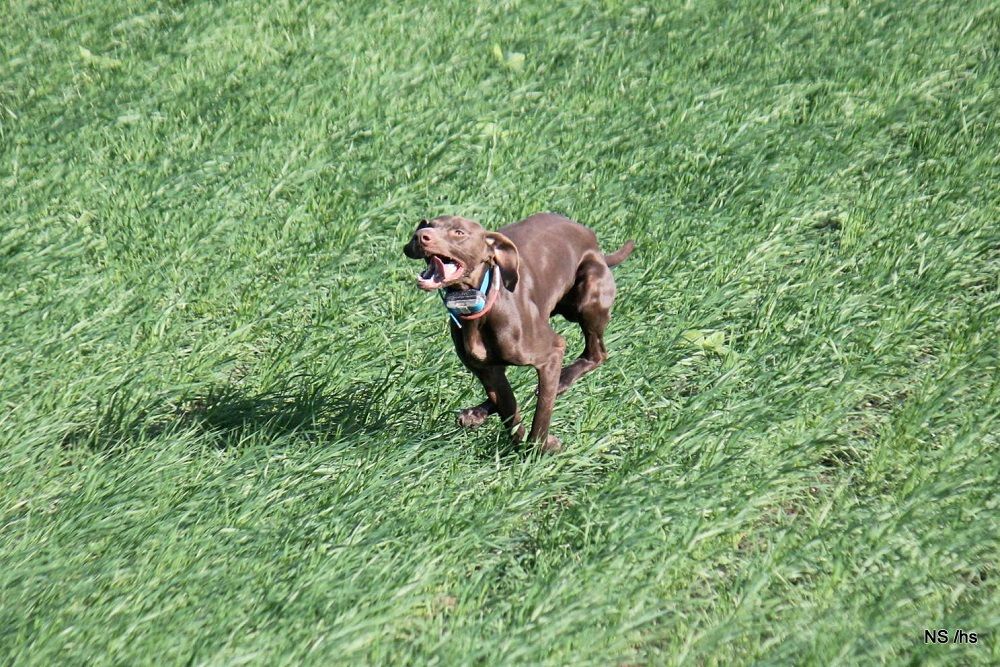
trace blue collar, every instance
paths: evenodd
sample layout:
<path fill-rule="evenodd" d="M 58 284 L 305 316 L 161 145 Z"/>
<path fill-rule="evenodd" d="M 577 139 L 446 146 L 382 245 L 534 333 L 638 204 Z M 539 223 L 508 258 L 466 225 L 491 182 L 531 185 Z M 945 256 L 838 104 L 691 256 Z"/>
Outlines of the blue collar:
<path fill-rule="evenodd" d="M 447 298 L 445 289 L 440 289 L 439 293 L 450 317 L 460 329 L 462 326 L 459 317 L 474 315 L 481 312 L 487 307 L 488 301 L 489 291 L 491 287 L 492 268 L 488 267 L 484 275 L 478 291 L 483 297 L 477 303 L 468 307 L 460 308 L 452 308 L 447 306 Z"/>

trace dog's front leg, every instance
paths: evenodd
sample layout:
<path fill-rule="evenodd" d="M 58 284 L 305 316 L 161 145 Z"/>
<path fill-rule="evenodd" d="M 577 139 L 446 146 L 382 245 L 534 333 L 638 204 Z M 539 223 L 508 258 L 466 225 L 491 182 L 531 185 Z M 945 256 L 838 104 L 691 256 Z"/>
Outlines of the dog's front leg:
<path fill-rule="evenodd" d="M 565 351 L 565 340 L 550 329 L 552 343 L 551 352 L 543 361 L 535 366 L 538 377 L 537 403 L 530 433 L 528 438 L 530 443 L 536 443 L 544 453 L 554 453 L 560 451 L 561 443 L 557 437 L 548 434 L 553 409 L 558 387 L 560 374 Z"/>
<path fill-rule="evenodd" d="M 498 413 L 505 426 L 511 433 L 515 440 L 522 438 L 524 429 L 521 425 L 521 418 L 514 394 L 508 380 L 503 366 L 492 366 L 482 369 L 478 368 L 470 369 L 480 381 L 487 395 L 487 400 L 479 405 L 460 411 L 458 418 L 459 425 L 473 428 L 481 424 L 494 412 Z"/>

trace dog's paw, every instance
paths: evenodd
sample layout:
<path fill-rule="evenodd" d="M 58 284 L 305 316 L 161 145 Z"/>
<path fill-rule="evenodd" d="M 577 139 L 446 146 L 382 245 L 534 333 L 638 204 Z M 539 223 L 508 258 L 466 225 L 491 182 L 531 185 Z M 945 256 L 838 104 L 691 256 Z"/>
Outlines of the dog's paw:
<path fill-rule="evenodd" d="M 555 454 L 561 452 L 563 447 L 561 442 L 556 436 L 548 435 L 545 444 L 539 443 L 539 450 L 544 454 Z"/>
<path fill-rule="evenodd" d="M 483 424 L 489 417 L 491 413 L 486 409 L 481 406 L 478 406 L 460 410 L 457 416 L 457 423 L 460 427 L 469 428 L 475 428 Z"/>

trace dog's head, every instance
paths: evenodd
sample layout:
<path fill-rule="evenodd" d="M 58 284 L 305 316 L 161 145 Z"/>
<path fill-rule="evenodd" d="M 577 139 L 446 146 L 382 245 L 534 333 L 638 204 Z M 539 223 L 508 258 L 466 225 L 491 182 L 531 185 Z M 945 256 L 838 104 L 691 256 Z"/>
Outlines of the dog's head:
<path fill-rule="evenodd" d="M 425 290 L 444 288 L 475 289 L 479 287 L 485 271 L 492 266 L 499 266 L 504 286 L 510 291 L 514 290 L 518 280 L 518 252 L 514 243 L 504 235 L 496 232 L 489 232 L 476 222 L 455 216 L 443 216 L 430 220 L 421 220 L 411 239 L 403 249 L 404 255 L 412 259 L 424 259 L 428 267 L 417 276 L 418 287 Z"/>

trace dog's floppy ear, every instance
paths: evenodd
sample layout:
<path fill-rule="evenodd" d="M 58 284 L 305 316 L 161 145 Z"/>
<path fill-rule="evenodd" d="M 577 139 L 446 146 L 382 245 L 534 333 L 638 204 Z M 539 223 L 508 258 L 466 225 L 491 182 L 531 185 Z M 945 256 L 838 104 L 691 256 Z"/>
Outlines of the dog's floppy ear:
<path fill-rule="evenodd" d="M 421 257 L 417 243 L 416 232 L 411 237 L 410 241 L 404 246 L 403 252 L 405 256 L 411 259 L 420 259 Z M 426 219 L 422 219 L 418 225 L 417 230 L 427 226 L 429 224 Z"/>
<path fill-rule="evenodd" d="M 503 283 L 507 290 L 513 292 L 519 279 L 519 255 L 516 245 L 506 236 L 497 232 L 486 232 L 486 239 L 494 264 L 500 267 Z"/>

